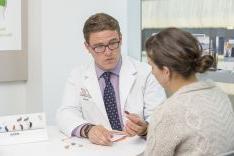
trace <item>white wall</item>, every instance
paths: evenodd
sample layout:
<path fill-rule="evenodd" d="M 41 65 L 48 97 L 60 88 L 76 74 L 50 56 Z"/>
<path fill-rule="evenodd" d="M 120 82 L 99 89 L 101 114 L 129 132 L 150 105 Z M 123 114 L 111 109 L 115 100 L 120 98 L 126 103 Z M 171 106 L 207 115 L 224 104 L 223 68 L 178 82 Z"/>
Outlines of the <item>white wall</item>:
<path fill-rule="evenodd" d="M 25 81 L 20 81 L 18 82 L 1 82 L 0 85 L 0 116 L 7 115 L 12 115 L 18 113 L 24 113 L 25 109 L 26 98 Z"/>
<path fill-rule="evenodd" d="M 41 6 L 42 2 L 37 0 L 28 0 L 28 80 L 26 86 L 27 97 L 26 98 L 26 105 L 25 109 L 26 113 L 41 112 L 43 111 L 42 98 L 42 33 L 41 29 L 42 25 L 42 13 Z"/>
<path fill-rule="evenodd" d="M 127 31 L 128 39 L 128 43 L 127 41 L 128 49 L 128 55 L 138 60 L 141 60 L 141 0 L 127 0 L 127 14 L 128 12 L 127 19 L 127 25 L 128 33 Z"/>

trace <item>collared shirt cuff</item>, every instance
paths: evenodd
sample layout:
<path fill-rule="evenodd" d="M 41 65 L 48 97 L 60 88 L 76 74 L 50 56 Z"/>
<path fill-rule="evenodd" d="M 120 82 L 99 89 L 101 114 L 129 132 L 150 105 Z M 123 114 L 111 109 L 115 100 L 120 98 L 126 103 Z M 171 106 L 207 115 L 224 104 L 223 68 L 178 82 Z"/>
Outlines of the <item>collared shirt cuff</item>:
<path fill-rule="evenodd" d="M 81 137 L 82 137 L 81 134 L 81 130 L 84 126 L 88 125 L 88 123 L 84 123 L 84 124 L 77 126 L 72 132 L 72 136 Z"/>

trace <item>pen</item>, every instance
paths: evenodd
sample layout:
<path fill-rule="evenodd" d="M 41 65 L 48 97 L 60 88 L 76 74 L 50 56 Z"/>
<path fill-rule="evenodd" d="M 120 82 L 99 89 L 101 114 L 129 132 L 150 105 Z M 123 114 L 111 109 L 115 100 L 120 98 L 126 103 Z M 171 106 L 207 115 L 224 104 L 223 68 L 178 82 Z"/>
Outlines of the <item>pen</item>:
<path fill-rule="evenodd" d="M 131 114 L 127 111 L 123 111 L 128 115 Z"/>

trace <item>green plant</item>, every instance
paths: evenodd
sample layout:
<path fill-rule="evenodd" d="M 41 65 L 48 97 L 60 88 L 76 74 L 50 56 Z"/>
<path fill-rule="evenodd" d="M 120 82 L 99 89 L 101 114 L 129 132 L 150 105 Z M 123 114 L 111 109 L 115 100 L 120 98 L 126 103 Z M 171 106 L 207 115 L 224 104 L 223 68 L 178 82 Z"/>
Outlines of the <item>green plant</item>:
<path fill-rule="evenodd" d="M 6 7 L 7 0 L 0 0 L 0 6 Z"/>

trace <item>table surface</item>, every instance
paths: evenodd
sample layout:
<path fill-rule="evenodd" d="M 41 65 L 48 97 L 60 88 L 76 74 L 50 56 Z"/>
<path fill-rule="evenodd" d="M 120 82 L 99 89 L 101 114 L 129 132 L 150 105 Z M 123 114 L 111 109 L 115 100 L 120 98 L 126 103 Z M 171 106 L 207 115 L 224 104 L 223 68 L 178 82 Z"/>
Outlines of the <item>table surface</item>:
<path fill-rule="evenodd" d="M 121 141 L 113 143 L 113 145 L 109 147 L 110 146 L 105 146 L 95 145 L 91 143 L 86 139 L 76 138 L 68 138 L 64 135 L 58 131 L 58 129 L 54 126 L 47 126 L 48 136 L 49 140 L 40 142 L 33 143 L 19 144 L 4 146 L 0 146 L 0 156 L 32 156 L 30 155 L 37 156 L 89 156 L 93 155 L 112 156 L 135 156 L 143 152 L 145 145 L 145 140 L 139 137 L 128 137 Z"/>

